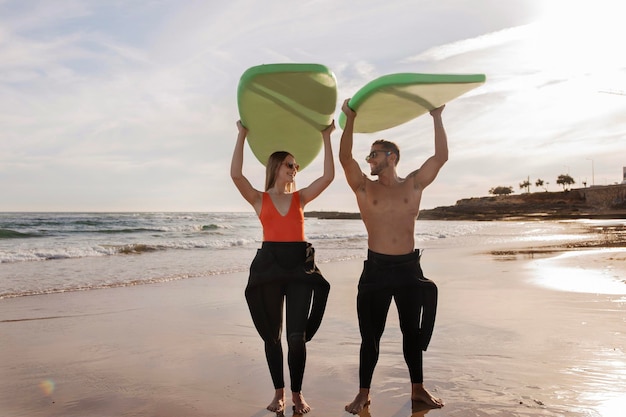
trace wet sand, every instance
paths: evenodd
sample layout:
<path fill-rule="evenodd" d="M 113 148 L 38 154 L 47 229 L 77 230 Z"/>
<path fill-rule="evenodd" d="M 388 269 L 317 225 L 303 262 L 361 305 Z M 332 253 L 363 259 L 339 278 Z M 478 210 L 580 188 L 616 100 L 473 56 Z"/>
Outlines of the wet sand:
<path fill-rule="evenodd" d="M 385 417 L 416 416 L 587 416 L 618 417 L 626 407 L 626 261 L 625 248 L 567 250 L 566 246 L 543 251 L 526 251 L 519 247 L 502 253 L 486 248 L 428 249 L 422 259 L 423 270 L 439 285 L 439 310 L 433 340 L 424 356 L 425 386 L 447 403 L 442 410 L 430 410 L 411 404 L 409 378 L 401 351 L 401 339 L 394 305 L 391 309 L 372 386 L 372 405 L 361 416 Z M 247 274 L 239 273 L 158 284 L 0 300 L 0 416 L 47 416 L 256 417 L 276 415 L 264 409 L 274 395 L 261 343 L 251 321 L 243 296 Z M 346 261 L 319 265 L 332 287 L 326 315 L 317 336 L 309 344 L 303 392 L 312 409 L 310 417 L 349 416 L 342 408 L 357 394 L 359 336 L 355 309 L 356 285 L 363 261 Z M 591 279 L 611 286 L 588 285 Z M 577 280 L 555 279 L 579 274 Z M 292 416 L 289 395 L 286 416 Z"/>

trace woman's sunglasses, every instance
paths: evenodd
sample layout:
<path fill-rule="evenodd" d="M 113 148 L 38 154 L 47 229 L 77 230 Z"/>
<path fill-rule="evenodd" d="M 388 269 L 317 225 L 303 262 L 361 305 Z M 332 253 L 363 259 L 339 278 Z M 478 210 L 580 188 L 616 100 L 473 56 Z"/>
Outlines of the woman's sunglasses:
<path fill-rule="evenodd" d="M 284 162 L 284 166 L 285 165 L 290 169 L 294 169 L 298 172 L 300 167 L 299 164 L 288 162 Z"/>

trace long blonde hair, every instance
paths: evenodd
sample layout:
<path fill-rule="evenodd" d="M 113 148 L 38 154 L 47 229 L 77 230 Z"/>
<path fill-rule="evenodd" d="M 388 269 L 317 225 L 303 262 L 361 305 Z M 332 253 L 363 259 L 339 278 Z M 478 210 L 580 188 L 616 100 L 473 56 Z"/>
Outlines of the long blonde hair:
<path fill-rule="evenodd" d="M 265 191 L 267 191 L 273 187 L 276 181 L 277 173 L 287 156 L 292 155 L 288 152 L 284 151 L 276 151 L 269 156 L 268 161 L 266 165 L 266 172 Z M 285 192 L 295 192 L 295 182 L 286 184 Z"/>

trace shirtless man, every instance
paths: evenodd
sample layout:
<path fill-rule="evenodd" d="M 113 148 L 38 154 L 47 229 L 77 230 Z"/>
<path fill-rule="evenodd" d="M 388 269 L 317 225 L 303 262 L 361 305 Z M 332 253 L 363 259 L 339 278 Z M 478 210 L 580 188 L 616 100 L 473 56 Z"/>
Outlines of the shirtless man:
<path fill-rule="evenodd" d="M 354 121 L 357 115 L 348 105 L 349 100 L 345 100 L 342 109 L 347 117 L 341 140 L 339 155 L 348 183 L 355 194 L 362 218 L 368 233 L 368 255 L 359 283 L 357 301 L 357 308 L 361 338 L 359 375 L 360 389 L 353 401 L 344 408 L 347 412 L 357 414 L 370 404 L 370 385 L 378 357 L 380 339 L 383 332 L 391 299 L 394 298 L 403 335 L 403 353 L 410 372 L 412 400 L 425 403 L 432 408 L 441 408 L 445 404 L 425 389 L 423 382 L 422 351 L 426 351 L 434 325 L 437 299 L 437 286 L 424 277 L 420 265 L 420 252 L 415 250 L 414 230 L 423 190 L 433 181 L 448 158 L 447 137 L 441 117 L 444 105 L 430 112 L 434 122 L 435 140 L 435 153 L 425 161 L 421 167 L 404 178 L 397 176 L 396 167 L 401 154 L 394 143 L 383 140 L 374 141 L 366 159 L 370 166 L 372 176 L 377 176 L 378 180 L 371 180 L 362 171 L 352 154 Z"/>

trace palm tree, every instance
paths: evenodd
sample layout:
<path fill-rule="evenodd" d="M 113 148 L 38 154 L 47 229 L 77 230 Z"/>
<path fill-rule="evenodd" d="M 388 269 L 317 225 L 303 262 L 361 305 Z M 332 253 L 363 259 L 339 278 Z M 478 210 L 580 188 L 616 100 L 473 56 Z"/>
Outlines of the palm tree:
<path fill-rule="evenodd" d="M 571 185 L 575 183 L 574 179 L 568 174 L 562 174 L 558 176 L 556 183 L 563 186 L 564 191 L 565 190 L 567 186 Z"/>
<path fill-rule="evenodd" d="M 527 193 L 530 193 L 530 185 L 531 185 L 528 179 L 519 184 L 520 189 L 526 189 Z"/>
<path fill-rule="evenodd" d="M 547 183 L 544 183 L 544 181 L 541 179 L 537 179 L 535 183 L 535 186 L 538 187 L 542 187 L 547 193 L 547 188 L 548 187 L 544 187 L 544 184 L 547 186 Z"/>

